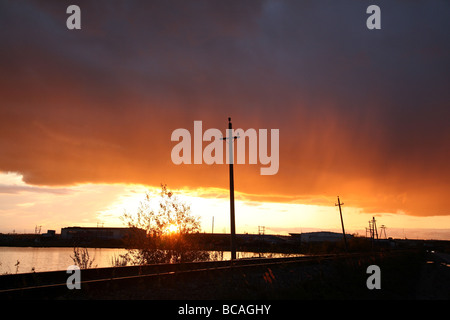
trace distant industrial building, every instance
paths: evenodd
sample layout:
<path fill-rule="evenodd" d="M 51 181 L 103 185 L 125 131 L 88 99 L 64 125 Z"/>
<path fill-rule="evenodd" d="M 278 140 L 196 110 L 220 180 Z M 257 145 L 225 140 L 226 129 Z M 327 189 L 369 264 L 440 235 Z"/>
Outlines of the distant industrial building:
<path fill-rule="evenodd" d="M 41 236 L 41 238 L 46 239 L 52 239 L 56 237 L 56 231 L 54 230 L 47 230 L 47 233 L 43 233 Z"/>
<path fill-rule="evenodd" d="M 136 236 L 136 232 L 145 234 L 145 230 L 139 229 L 108 227 L 67 227 L 61 229 L 61 239 L 72 239 L 93 240 L 95 239 L 100 240 L 119 240 L 123 239 L 127 237 L 131 237 Z"/>
<path fill-rule="evenodd" d="M 322 242 L 326 241 L 333 242 L 342 241 L 343 239 L 343 235 L 344 234 L 340 233 L 325 231 L 319 231 L 319 232 L 297 233 L 289 233 L 291 237 L 297 241 L 304 243 L 313 242 Z M 353 238 L 353 236 L 352 235 L 346 234 L 346 239 Z"/>

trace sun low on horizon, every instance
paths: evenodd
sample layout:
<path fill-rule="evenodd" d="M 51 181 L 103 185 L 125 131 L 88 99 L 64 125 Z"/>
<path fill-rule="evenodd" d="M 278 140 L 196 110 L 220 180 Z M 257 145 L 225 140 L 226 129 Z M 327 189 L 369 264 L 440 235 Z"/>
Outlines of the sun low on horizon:
<path fill-rule="evenodd" d="M 151 202 L 157 206 L 159 200 L 160 186 L 156 187 L 126 184 L 80 184 L 75 186 L 59 187 L 30 186 L 24 183 L 19 175 L 10 173 L 6 174 L 2 173 L 0 177 L 0 198 L 2 202 L 2 214 L 10 216 L 7 223 L 2 223 L 1 233 L 33 233 L 35 226 L 41 226 L 43 231 L 52 230 L 70 226 L 97 226 L 99 222 L 104 227 L 126 227 L 121 217 L 124 213 L 135 214 L 147 194 L 151 194 Z M 267 234 L 285 235 L 311 231 L 330 231 L 341 232 L 339 212 L 333 201 L 328 205 L 318 205 L 248 200 L 246 196 L 236 193 L 236 225 L 237 233 L 257 234 L 262 226 Z M 379 226 L 383 225 L 387 226 L 387 235 L 396 238 L 422 238 L 449 239 L 449 230 L 435 227 L 448 225 L 450 219 L 446 217 L 417 217 L 394 213 L 366 213 L 360 208 L 344 205 L 343 209 L 346 232 L 363 236 L 369 220 L 375 215 Z M 229 189 L 203 188 L 198 190 L 187 189 L 183 190 L 172 190 L 179 199 L 189 205 L 193 215 L 201 220 L 201 232 L 214 233 L 230 233 Z M 168 235 L 179 232 L 177 225 L 173 224 L 167 228 Z"/>

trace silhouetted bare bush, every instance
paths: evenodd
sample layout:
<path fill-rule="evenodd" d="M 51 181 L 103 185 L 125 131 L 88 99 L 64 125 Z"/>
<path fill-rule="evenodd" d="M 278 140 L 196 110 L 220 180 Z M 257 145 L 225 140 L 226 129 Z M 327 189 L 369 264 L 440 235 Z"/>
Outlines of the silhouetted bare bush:
<path fill-rule="evenodd" d="M 91 268 L 94 261 L 95 261 L 95 257 L 93 258 L 89 257 L 89 252 L 87 248 L 84 248 L 74 247 L 74 256 L 71 256 L 72 259 L 75 265 L 76 265 L 81 269 L 86 269 Z M 96 268 L 96 265 L 92 266 Z"/>
<path fill-rule="evenodd" d="M 127 253 L 120 256 L 120 263 L 122 266 L 125 262 L 132 265 L 202 261 L 209 260 L 209 253 L 198 249 L 196 244 L 186 238 L 187 234 L 200 232 L 200 225 L 199 218 L 194 216 L 191 212 L 190 206 L 176 196 L 172 191 L 168 190 L 166 185 L 161 185 L 161 191 L 159 199 L 152 198 L 151 193 L 147 192 L 145 198 L 140 204 L 139 208 L 135 214 L 124 212 L 122 219 L 125 223 L 134 233 L 129 237 Z"/>

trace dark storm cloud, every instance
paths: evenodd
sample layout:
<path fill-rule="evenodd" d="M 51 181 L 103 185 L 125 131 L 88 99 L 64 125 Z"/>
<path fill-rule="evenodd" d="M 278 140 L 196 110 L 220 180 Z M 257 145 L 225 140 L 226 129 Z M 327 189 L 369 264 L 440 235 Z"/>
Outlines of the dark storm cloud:
<path fill-rule="evenodd" d="M 403 211 L 419 215 L 448 214 L 445 204 L 450 173 L 447 161 L 450 155 L 449 102 L 449 3 L 444 1 L 426 2 L 378 1 L 382 11 L 382 30 L 366 29 L 367 1 L 78 1 L 82 14 L 82 30 L 70 31 L 65 28 L 67 1 L 0 1 L 0 24 L 2 48 L 0 52 L 1 117 L 0 136 L 0 170 L 21 172 L 28 183 L 53 185 L 83 182 L 137 182 L 157 185 L 162 181 L 174 186 L 205 187 L 227 187 L 226 166 L 174 166 L 170 159 L 170 132 L 180 127 L 192 130 L 193 120 L 203 120 L 205 127 L 225 128 L 227 116 L 232 116 L 236 128 L 280 128 L 280 170 L 276 176 L 261 177 L 254 166 L 237 166 L 236 187 L 243 192 L 306 201 L 308 197 L 341 195 L 369 211 Z"/>

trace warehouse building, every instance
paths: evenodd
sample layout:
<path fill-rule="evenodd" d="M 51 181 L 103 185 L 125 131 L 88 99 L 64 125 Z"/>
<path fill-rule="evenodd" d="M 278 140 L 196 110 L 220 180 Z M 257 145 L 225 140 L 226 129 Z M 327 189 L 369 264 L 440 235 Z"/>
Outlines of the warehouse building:
<path fill-rule="evenodd" d="M 100 240 L 120 240 L 125 238 L 135 236 L 136 232 L 145 234 L 145 230 L 139 229 L 124 228 L 114 227 L 76 227 L 67 227 L 61 229 L 61 239 Z"/>
<path fill-rule="evenodd" d="M 343 235 L 344 234 L 340 233 L 325 231 L 317 231 L 319 232 L 297 233 L 289 233 L 292 238 L 296 241 L 304 243 L 311 242 L 322 242 L 326 241 L 333 242 L 342 241 L 343 239 Z M 349 234 L 346 234 L 346 238 L 349 239 L 349 238 L 353 238 L 353 236 Z"/>

